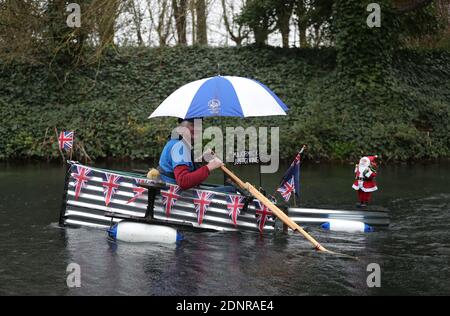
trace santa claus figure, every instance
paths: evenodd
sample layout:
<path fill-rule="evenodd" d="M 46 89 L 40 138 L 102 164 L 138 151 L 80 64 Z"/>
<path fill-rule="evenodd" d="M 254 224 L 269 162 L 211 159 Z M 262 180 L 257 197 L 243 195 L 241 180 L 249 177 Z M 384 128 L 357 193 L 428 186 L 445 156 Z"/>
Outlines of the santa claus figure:
<path fill-rule="evenodd" d="M 359 164 L 356 165 L 355 172 L 356 177 L 352 187 L 357 191 L 360 204 L 357 206 L 364 207 L 370 202 L 371 197 L 371 193 L 378 189 L 376 183 L 374 179 L 377 175 L 376 170 L 377 165 L 375 160 L 379 156 L 368 156 L 360 159 Z"/>

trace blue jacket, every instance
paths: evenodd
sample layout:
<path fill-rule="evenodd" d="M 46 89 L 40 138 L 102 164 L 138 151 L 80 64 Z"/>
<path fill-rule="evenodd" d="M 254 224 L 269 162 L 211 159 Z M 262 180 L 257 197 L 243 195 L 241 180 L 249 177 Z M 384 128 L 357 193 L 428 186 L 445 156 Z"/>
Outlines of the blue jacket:
<path fill-rule="evenodd" d="M 182 165 L 188 166 L 190 171 L 194 171 L 194 165 L 192 161 L 191 155 L 191 151 L 187 144 L 186 144 L 181 140 L 175 139 L 171 139 L 165 146 L 161 154 L 159 162 L 159 167 L 166 173 L 173 174 L 176 167 Z M 161 174 L 161 179 L 166 182 L 172 183 L 176 183 L 174 179 L 163 174 Z"/>

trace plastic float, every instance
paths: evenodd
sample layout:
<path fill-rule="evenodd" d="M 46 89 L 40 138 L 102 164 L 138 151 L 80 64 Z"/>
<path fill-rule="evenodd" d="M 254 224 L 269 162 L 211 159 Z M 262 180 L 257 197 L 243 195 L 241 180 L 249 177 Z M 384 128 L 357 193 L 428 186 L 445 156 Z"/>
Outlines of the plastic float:
<path fill-rule="evenodd" d="M 165 226 L 140 223 L 134 222 L 123 221 L 117 224 L 116 224 L 108 230 L 108 235 L 112 240 L 134 243 L 165 243 L 172 244 L 180 241 L 184 239 L 183 235 L 173 228 Z"/>
<path fill-rule="evenodd" d="M 327 222 L 322 224 L 321 227 L 326 230 L 342 232 L 354 233 L 363 232 L 361 233 L 368 232 L 373 232 L 374 230 L 372 227 L 364 223 L 359 221 L 339 220 L 331 220 Z"/>

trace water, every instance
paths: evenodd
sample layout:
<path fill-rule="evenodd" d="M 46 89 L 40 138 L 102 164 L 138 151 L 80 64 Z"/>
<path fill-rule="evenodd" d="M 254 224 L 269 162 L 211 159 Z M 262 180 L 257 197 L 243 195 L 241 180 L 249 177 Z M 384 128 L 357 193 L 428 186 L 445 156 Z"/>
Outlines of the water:
<path fill-rule="evenodd" d="M 450 231 L 450 188 L 449 183 L 450 165 L 382 166 L 378 182 L 380 189 L 374 196 L 374 203 L 389 208 L 392 223 L 389 229 L 369 234 L 352 234 L 327 232 L 313 227 L 308 231 L 329 249 L 357 256 L 360 260 L 352 260 L 314 252 L 301 236 L 281 233 L 262 236 L 252 233 L 218 233 L 185 231 L 186 240 L 179 245 L 136 245 L 110 242 L 101 230 L 59 228 L 57 224 L 63 187 L 64 170 L 60 166 L 37 164 L 15 166 L 2 164 L 0 170 L 0 295 L 249 295 L 392 295 L 396 294 L 417 295 L 450 295 Z M 308 163 L 302 167 L 302 203 L 306 206 L 328 206 L 343 207 L 356 203 L 356 195 L 351 189 L 353 167 L 349 165 L 328 165 Z M 81 268 L 81 288 L 69 289 L 66 284 L 68 263 L 78 263 Z M 368 263 L 378 263 L 381 268 L 381 288 L 368 288 L 366 281 L 369 274 L 366 270 Z M 258 180 L 254 167 L 237 171 L 244 178 L 257 184 Z M 280 174 L 263 177 L 264 186 L 272 190 L 280 178 Z M 120 169 L 145 168 L 141 165 L 115 165 Z M 222 175 L 216 171 L 211 182 L 220 181 Z"/>

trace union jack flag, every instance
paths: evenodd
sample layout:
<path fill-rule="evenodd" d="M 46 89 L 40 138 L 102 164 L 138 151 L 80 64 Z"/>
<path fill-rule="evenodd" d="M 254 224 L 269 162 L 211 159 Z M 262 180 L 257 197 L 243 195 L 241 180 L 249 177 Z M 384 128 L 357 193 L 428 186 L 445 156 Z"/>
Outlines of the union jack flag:
<path fill-rule="evenodd" d="M 228 204 L 227 202 L 227 207 L 230 215 L 235 226 L 237 226 L 237 216 L 240 215 L 240 211 L 244 206 L 243 200 L 244 202 L 244 197 L 236 195 L 229 195 L 227 198 L 229 202 Z"/>
<path fill-rule="evenodd" d="M 167 191 L 161 191 L 161 194 L 163 198 L 163 204 L 165 208 L 166 213 L 166 217 L 169 217 L 170 215 L 171 210 L 173 206 L 180 197 L 178 193 L 182 190 L 179 186 L 175 185 L 169 185 L 169 190 Z"/>
<path fill-rule="evenodd" d="M 125 204 L 128 204 L 136 201 L 138 197 L 142 195 L 143 193 L 147 191 L 147 189 L 140 186 L 139 185 L 147 182 L 146 180 L 142 179 L 139 180 L 135 179 L 135 185 L 132 189 L 134 193 L 134 196 Z"/>
<path fill-rule="evenodd" d="M 286 202 L 288 202 L 291 196 L 291 194 L 296 192 L 294 183 L 295 179 L 293 175 L 290 180 L 286 181 L 284 181 L 280 187 L 277 190 L 281 195 Z"/>
<path fill-rule="evenodd" d="M 260 202 L 261 201 L 256 200 L 255 203 L 256 212 L 257 221 L 260 232 L 263 232 L 264 227 L 266 222 L 266 220 L 270 220 L 269 217 L 269 216 L 273 216 L 273 213 L 268 209 L 269 208 Z"/>
<path fill-rule="evenodd" d="M 75 200 L 77 200 L 80 194 L 82 188 L 86 187 L 87 183 L 90 179 L 91 178 L 87 176 L 92 172 L 88 169 L 80 166 L 76 166 L 76 172 L 71 173 L 71 175 L 75 180 Z"/>
<path fill-rule="evenodd" d="M 198 224 L 201 225 L 207 209 L 211 203 L 213 198 L 214 194 L 210 192 L 195 190 L 197 196 L 198 197 L 193 199 L 193 202 L 195 206 L 196 212 L 197 214 Z"/>
<path fill-rule="evenodd" d="M 114 194 L 116 193 L 116 191 L 119 187 L 119 185 L 121 178 L 120 176 L 109 174 L 105 174 L 106 181 L 101 183 L 104 188 L 105 203 L 107 207 L 110 203 Z"/>
<path fill-rule="evenodd" d="M 72 131 L 61 131 L 58 138 L 58 141 L 60 149 L 64 149 L 64 150 L 68 151 L 72 148 L 73 144 L 74 136 L 74 132 Z"/>

